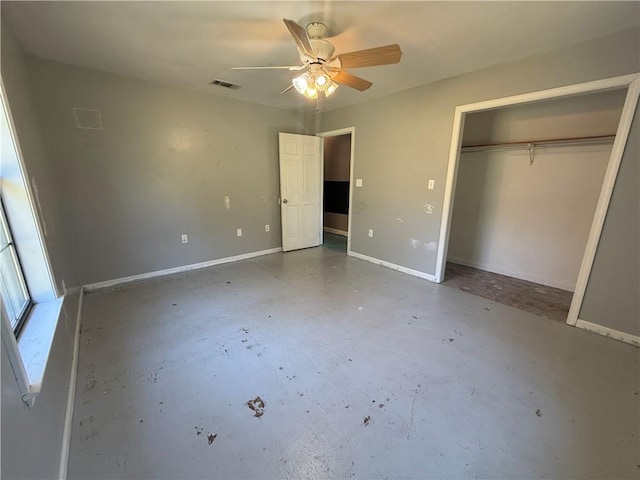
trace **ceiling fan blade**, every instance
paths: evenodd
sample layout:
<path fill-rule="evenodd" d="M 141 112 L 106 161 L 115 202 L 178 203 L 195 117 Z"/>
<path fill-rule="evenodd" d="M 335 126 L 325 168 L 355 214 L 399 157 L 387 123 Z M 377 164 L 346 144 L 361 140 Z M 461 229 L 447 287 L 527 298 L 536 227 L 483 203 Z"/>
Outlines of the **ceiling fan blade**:
<path fill-rule="evenodd" d="M 289 30 L 291 35 L 299 49 L 307 56 L 315 60 L 315 55 L 312 47 L 309 40 L 306 30 L 301 26 L 292 20 L 288 19 L 283 19 L 283 21 Z"/>
<path fill-rule="evenodd" d="M 284 94 L 285 93 L 291 89 L 292 89 L 294 85 L 292 84 L 290 85 L 285 89 L 281 92 L 280 93 L 280 94 Z"/>
<path fill-rule="evenodd" d="M 356 76 L 344 71 L 338 70 L 336 75 L 331 74 L 333 81 L 339 84 L 345 85 L 360 91 L 366 90 L 372 86 L 372 83 L 362 78 Z"/>
<path fill-rule="evenodd" d="M 231 67 L 231 69 L 236 70 L 258 70 L 279 69 L 285 69 L 291 71 L 296 71 L 301 70 L 307 67 L 307 65 L 303 65 L 299 66 L 249 66 L 235 67 Z"/>
<path fill-rule="evenodd" d="M 328 63 L 337 58 L 341 63 L 341 68 L 345 69 L 384 65 L 398 63 L 402 55 L 402 52 L 398 44 L 389 45 L 362 50 L 341 54 L 333 57 Z"/>

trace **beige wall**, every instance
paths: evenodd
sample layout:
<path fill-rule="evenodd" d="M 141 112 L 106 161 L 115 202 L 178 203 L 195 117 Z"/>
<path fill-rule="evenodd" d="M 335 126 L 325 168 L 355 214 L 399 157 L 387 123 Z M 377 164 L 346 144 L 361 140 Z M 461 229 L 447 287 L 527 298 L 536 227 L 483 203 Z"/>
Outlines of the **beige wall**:
<path fill-rule="evenodd" d="M 337 136 L 324 138 L 324 179 L 330 181 L 349 181 L 351 145 L 351 134 Z"/>

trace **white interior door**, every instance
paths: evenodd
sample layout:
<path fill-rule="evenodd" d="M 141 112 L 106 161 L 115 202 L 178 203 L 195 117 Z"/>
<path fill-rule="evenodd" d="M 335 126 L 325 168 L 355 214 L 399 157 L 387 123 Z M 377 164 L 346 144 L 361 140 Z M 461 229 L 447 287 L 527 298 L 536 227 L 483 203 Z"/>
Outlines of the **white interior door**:
<path fill-rule="evenodd" d="M 320 137 L 285 133 L 279 132 L 280 187 L 283 251 L 287 251 L 316 246 L 321 243 L 320 216 L 321 191 L 320 184 Z"/>

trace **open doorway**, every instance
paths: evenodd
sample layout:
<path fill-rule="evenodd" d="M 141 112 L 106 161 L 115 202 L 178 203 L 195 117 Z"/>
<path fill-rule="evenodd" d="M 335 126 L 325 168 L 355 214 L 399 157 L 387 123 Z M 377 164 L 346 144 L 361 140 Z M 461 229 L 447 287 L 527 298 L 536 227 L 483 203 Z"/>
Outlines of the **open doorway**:
<path fill-rule="evenodd" d="M 640 90 L 640 82 L 635 74 L 543 91 L 509 97 L 456 107 L 448 169 L 436 270 L 436 282 L 444 281 L 446 262 L 449 246 L 449 239 L 459 163 L 460 161 L 464 126 L 467 115 L 477 112 L 488 111 L 508 106 L 519 105 L 548 100 L 616 89 L 623 89 L 626 93 L 624 104 L 607 164 L 595 211 L 582 257 L 569 312 L 566 322 L 571 325 L 576 325 L 600 237 L 611 195 L 629 133 Z"/>
<path fill-rule="evenodd" d="M 350 223 L 350 213 L 352 181 L 353 155 L 353 128 L 326 132 L 317 135 L 322 137 L 323 189 L 323 214 L 322 218 L 323 246 L 331 250 L 347 253 L 350 247 L 349 237 Z"/>

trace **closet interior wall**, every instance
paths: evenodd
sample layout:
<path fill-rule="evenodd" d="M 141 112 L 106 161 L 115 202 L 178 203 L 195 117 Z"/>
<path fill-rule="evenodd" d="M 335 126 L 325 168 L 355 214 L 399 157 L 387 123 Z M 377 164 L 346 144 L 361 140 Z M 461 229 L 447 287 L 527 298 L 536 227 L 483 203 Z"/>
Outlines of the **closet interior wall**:
<path fill-rule="evenodd" d="M 570 291 L 574 290 L 581 263 L 626 93 L 626 88 L 469 114 L 466 118 L 455 195 L 447 261 Z M 571 138 L 570 142 L 556 141 Z"/>

